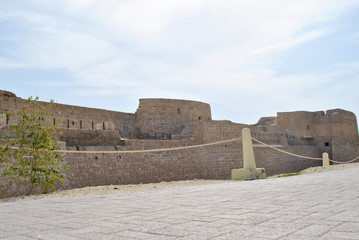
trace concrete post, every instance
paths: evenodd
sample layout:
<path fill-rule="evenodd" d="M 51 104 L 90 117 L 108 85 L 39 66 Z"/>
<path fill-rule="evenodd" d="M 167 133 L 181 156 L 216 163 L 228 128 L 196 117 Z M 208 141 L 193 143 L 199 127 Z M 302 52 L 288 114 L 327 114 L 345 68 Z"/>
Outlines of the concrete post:
<path fill-rule="evenodd" d="M 244 169 L 255 169 L 256 167 L 254 154 L 250 129 L 246 128 L 243 128 L 242 131 L 242 135 L 243 153 L 243 165 Z"/>
<path fill-rule="evenodd" d="M 266 177 L 265 169 L 263 168 L 256 168 L 254 153 L 251 136 L 250 129 L 246 128 L 242 129 L 242 137 L 243 159 L 243 167 L 245 168 L 239 169 L 232 169 L 231 179 L 234 180 L 246 180 L 261 179 Z"/>
<path fill-rule="evenodd" d="M 329 157 L 328 153 L 324 152 L 322 155 L 323 162 L 323 166 L 329 166 L 330 165 L 329 161 Z"/>

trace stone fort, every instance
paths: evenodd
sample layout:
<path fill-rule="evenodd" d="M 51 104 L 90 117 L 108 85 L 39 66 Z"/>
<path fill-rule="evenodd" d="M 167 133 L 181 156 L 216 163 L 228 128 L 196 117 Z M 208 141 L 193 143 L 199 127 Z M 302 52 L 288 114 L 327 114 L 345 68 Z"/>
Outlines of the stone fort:
<path fill-rule="evenodd" d="M 251 125 L 222 121 L 212 120 L 209 104 L 193 101 L 166 99 L 140 99 L 138 108 L 135 114 L 60 104 L 54 106 L 50 123 L 57 125 L 61 132 L 60 139 L 62 148 L 71 151 L 65 154 L 65 161 L 71 168 L 64 174 L 69 177 L 62 188 L 66 189 L 89 186 L 116 184 L 132 184 L 191 179 L 230 179 L 232 169 L 243 167 L 242 150 L 242 141 L 235 141 L 208 146 L 170 151 L 129 153 L 121 151 L 135 150 L 158 149 L 189 146 L 231 139 L 240 137 L 242 128 L 251 128 L 252 137 L 286 151 L 300 155 L 320 158 L 323 152 L 328 152 L 331 159 L 342 162 L 359 156 L 359 137 L 356 116 L 351 112 L 339 109 L 313 112 L 302 111 L 292 112 L 279 112 L 276 117 L 263 117 L 255 124 Z M 265 168 L 268 175 L 299 171 L 309 167 L 321 165 L 320 161 L 309 160 L 287 155 L 259 144 L 253 144 L 257 167 Z M 27 100 L 19 98 L 13 93 L 6 91 L 0 91 L 0 112 L 17 112 L 28 104 Z M 16 124 L 16 118 L 2 113 L 0 117 L 0 137 L 5 138 L 9 133 L 9 125 Z M 40 102 L 43 107 L 50 103 Z"/>

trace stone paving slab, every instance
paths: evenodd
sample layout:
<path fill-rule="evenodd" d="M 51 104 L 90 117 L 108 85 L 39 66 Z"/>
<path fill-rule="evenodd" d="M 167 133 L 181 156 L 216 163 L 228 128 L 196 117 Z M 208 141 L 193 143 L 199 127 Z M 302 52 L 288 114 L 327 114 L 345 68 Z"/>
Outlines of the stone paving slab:
<path fill-rule="evenodd" d="M 344 170 L 280 178 L 241 182 L 230 182 L 222 184 L 186 187 L 171 189 L 99 196 L 33 200 L 13 202 L 0 202 L 0 240 L 9 239 L 60 239 L 72 240 L 91 239 L 162 239 L 166 240 L 179 239 L 209 239 L 213 240 L 230 239 L 284 239 L 288 240 L 299 239 L 359 239 L 359 167 Z"/>

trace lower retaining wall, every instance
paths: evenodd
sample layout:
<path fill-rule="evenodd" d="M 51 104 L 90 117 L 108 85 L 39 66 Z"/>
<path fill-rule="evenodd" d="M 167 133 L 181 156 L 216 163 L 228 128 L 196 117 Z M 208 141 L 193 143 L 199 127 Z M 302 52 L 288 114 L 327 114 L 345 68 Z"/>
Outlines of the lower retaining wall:
<path fill-rule="evenodd" d="M 88 186 L 92 186 L 116 184 L 132 184 L 194 179 L 231 179 L 231 169 L 243 167 L 242 150 L 242 143 L 240 141 L 192 149 L 185 149 L 173 151 L 146 153 L 102 153 L 98 154 L 90 153 L 67 153 L 65 158 L 67 163 L 71 168 L 64 173 L 67 179 L 65 184 L 61 189 L 68 189 Z M 272 149 L 255 145 L 254 149 L 257 167 L 262 167 L 266 168 L 267 176 L 282 173 L 299 171 L 309 167 L 320 165 L 320 161 L 307 160 L 294 157 L 281 153 Z M 287 146 L 280 148 L 286 151 L 302 155 L 316 157 L 320 157 L 321 153 L 315 147 L 307 146 L 295 147 Z M 5 196 L 5 190 L 0 190 L 0 196 Z M 14 194 L 20 194 L 20 191 Z"/>
<path fill-rule="evenodd" d="M 268 176 L 284 173 L 298 172 L 304 169 L 311 167 L 318 166 L 322 165 L 322 161 L 310 160 L 296 157 L 292 156 L 279 152 L 276 150 L 258 145 L 254 145 L 254 150 L 256 161 L 256 165 L 261 168 L 265 168 Z M 308 146 L 284 146 L 280 147 L 276 146 L 278 148 L 282 150 L 304 156 L 319 158 L 321 158 L 322 154 L 316 147 Z"/>
<path fill-rule="evenodd" d="M 95 154 L 67 153 L 68 163 L 71 167 L 67 174 L 70 178 L 65 188 L 70 188 L 114 184 L 132 184 L 194 179 L 231 179 L 231 169 L 243 167 L 242 150 L 241 142 L 235 142 L 204 147 L 196 149 L 187 149 L 172 151 L 145 153 L 108 154 L 108 153 Z M 321 165 L 321 161 L 308 160 L 284 154 L 272 149 L 260 146 L 254 146 L 257 167 L 265 167 L 268 176 L 282 173 L 297 172 L 309 167 Z M 280 147 L 283 150 L 305 156 L 320 157 L 321 153 L 315 147 L 307 146 L 294 147 L 290 146 Z"/>

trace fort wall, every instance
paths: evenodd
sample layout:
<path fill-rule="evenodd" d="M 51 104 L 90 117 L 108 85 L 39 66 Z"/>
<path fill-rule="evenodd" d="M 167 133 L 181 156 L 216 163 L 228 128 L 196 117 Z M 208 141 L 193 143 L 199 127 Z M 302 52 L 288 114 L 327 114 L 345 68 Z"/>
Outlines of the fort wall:
<path fill-rule="evenodd" d="M 137 136 L 138 130 L 136 123 L 136 118 L 135 114 L 118 112 L 106 110 L 59 104 L 56 103 L 51 110 L 53 116 L 48 123 L 57 125 L 60 129 L 85 130 L 117 130 L 124 136 L 128 137 L 129 133 L 133 136 Z M 28 101 L 17 97 L 8 97 L 0 95 L 0 111 L 18 113 L 23 107 L 28 108 Z M 7 117 L 7 125 L 16 124 L 17 120 L 15 117 Z M 49 106 L 49 103 L 38 101 L 40 106 L 45 107 Z"/>
<path fill-rule="evenodd" d="M 304 145 L 309 145 L 316 146 L 322 152 L 328 152 L 331 158 L 338 159 L 344 159 L 356 154 L 348 154 L 343 150 L 345 147 L 350 148 L 352 153 L 355 149 L 356 140 L 348 140 L 351 139 L 356 139 L 358 136 L 358 130 L 356 116 L 351 112 L 340 109 L 333 109 L 327 111 L 309 112 L 301 111 L 297 112 L 277 113 L 277 123 L 279 128 L 284 130 L 288 136 L 288 144 L 297 146 Z M 335 147 L 333 146 L 334 142 L 333 142 L 335 138 Z"/>
<path fill-rule="evenodd" d="M 185 127 L 194 123 L 204 121 L 211 121 L 211 111 L 209 105 L 201 102 L 181 100 L 163 99 L 140 99 L 140 103 L 136 113 L 137 125 L 141 132 L 152 135 L 156 133 L 159 134 L 180 134 Z"/>
<path fill-rule="evenodd" d="M 60 140 L 66 142 L 68 147 L 73 146 L 77 147 L 82 146 L 94 146 L 92 145 L 101 146 L 109 146 L 107 145 L 113 146 L 121 144 L 121 139 L 118 131 L 114 130 L 105 130 L 107 131 L 99 130 L 89 130 L 81 129 L 83 130 L 67 129 L 60 129 L 61 135 L 59 136 Z"/>
<path fill-rule="evenodd" d="M 107 153 L 93 154 L 69 153 L 67 154 L 68 163 L 71 167 L 66 174 L 71 178 L 65 188 L 69 188 L 113 184 L 132 184 L 194 179 L 230 179 L 232 169 L 243 167 L 242 150 L 241 141 L 229 143 L 204 147 L 196 149 L 186 149 L 171 151 L 144 153 L 118 153 L 105 154 Z M 321 165 L 321 161 L 306 160 L 286 155 L 270 149 L 255 145 L 254 150 L 256 159 L 257 167 L 266 167 L 268 175 L 272 175 L 287 172 L 296 172 L 308 167 Z M 320 157 L 321 153 L 315 147 L 311 146 L 294 147 L 288 146 L 280 149 L 307 156 Z"/>
<path fill-rule="evenodd" d="M 289 152 L 301 155 L 320 158 L 323 152 L 328 152 L 331 158 L 337 160 L 349 160 L 359 155 L 359 138 L 355 114 L 339 109 L 315 112 L 300 112 L 278 113 L 276 117 L 265 117 L 260 119 L 257 124 L 251 125 L 235 123 L 228 121 L 212 121 L 210 105 L 201 102 L 169 99 L 142 99 L 135 114 L 58 104 L 51 110 L 54 117 L 49 120 L 48 124 L 56 124 L 60 129 L 64 149 L 75 151 L 98 151 L 89 153 L 71 152 L 65 154 L 65 160 L 70 166 L 65 175 L 69 177 L 63 189 L 108 184 L 129 184 L 191 179 L 230 179 L 232 169 L 243 167 L 241 140 L 203 147 L 170 151 L 138 153 L 121 153 L 120 151 L 175 148 L 232 139 L 240 137 L 243 127 L 249 127 L 254 138 Z M 255 143 L 254 150 L 257 167 L 265 167 L 268 176 L 287 172 L 296 172 L 312 166 L 321 165 L 321 161 L 307 160 L 287 155 Z M 10 111 L 15 113 L 28 105 L 27 101 L 8 92 L 0 91 L 0 112 Z M 6 137 L 10 134 L 9 125 L 16 124 L 17 119 L 0 113 L 0 137 Z M 39 102 L 44 107 L 50 103 Z M 102 151 L 118 151 L 113 153 L 107 153 Z"/>

